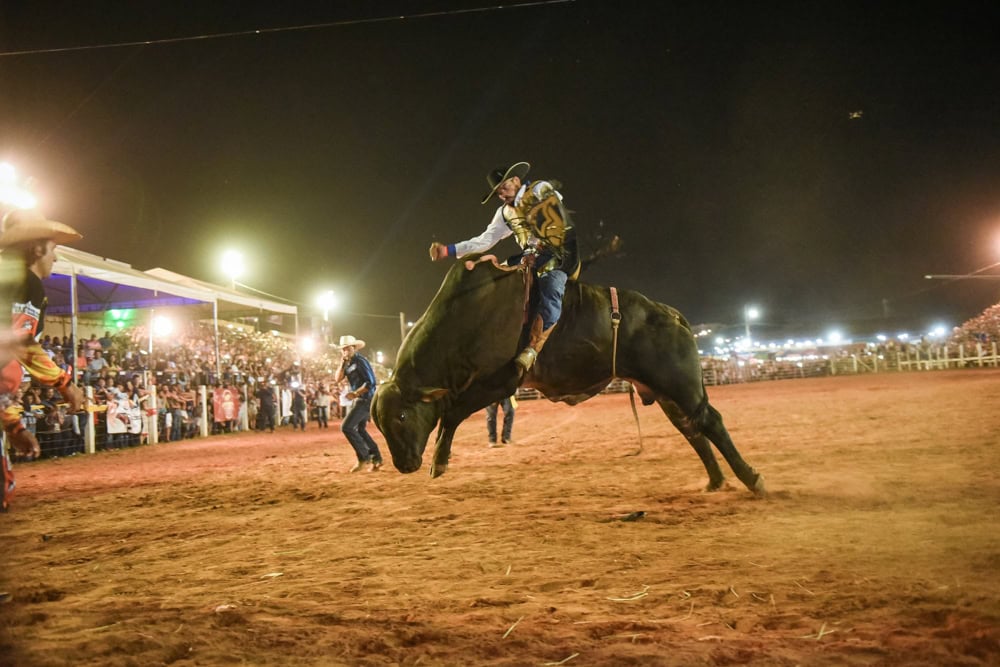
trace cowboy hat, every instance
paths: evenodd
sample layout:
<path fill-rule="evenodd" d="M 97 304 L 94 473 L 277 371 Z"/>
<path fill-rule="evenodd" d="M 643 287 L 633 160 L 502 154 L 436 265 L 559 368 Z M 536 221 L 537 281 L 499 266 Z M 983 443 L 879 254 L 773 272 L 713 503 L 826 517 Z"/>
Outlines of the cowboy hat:
<path fill-rule="evenodd" d="M 338 348 L 342 348 L 352 346 L 357 350 L 363 348 L 366 344 L 364 340 L 357 339 L 352 335 L 342 335 L 339 340 Z"/>
<path fill-rule="evenodd" d="M 530 164 L 526 162 L 518 162 L 508 167 L 499 167 L 491 171 L 487 175 L 487 182 L 491 189 L 483 199 L 481 203 L 486 204 L 493 196 L 499 186 L 508 179 L 516 176 L 523 181 L 530 169 Z"/>
<path fill-rule="evenodd" d="M 82 235 L 72 228 L 62 223 L 46 219 L 41 213 L 33 209 L 15 209 L 4 215 L 0 224 L 0 250 L 19 244 L 37 241 L 51 240 L 58 244 L 64 244 L 81 239 Z"/>

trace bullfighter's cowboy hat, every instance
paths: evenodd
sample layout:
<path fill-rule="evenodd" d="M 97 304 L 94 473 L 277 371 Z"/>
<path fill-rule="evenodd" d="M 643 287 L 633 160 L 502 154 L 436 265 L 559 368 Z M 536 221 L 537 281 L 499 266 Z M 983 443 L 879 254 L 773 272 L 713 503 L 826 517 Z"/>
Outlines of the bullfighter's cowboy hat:
<path fill-rule="evenodd" d="M 339 340 L 338 348 L 342 349 L 346 347 L 351 346 L 358 350 L 362 349 L 366 344 L 364 340 L 357 339 L 352 335 L 342 335 Z"/>
<path fill-rule="evenodd" d="M 487 182 L 491 189 L 482 200 L 481 204 L 486 204 L 493 196 L 499 186 L 508 179 L 516 176 L 523 181 L 530 169 L 530 164 L 526 162 L 518 162 L 508 167 L 499 167 L 490 171 L 487 175 Z"/>
<path fill-rule="evenodd" d="M 82 235 L 66 224 L 46 219 L 41 213 L 33 209 L 15 209 L 4 215 L 0 224 L 0 251 L 15 245 L 38 241 L 51 240 L 58 244 L 64 244 L 82 239 Z"/>

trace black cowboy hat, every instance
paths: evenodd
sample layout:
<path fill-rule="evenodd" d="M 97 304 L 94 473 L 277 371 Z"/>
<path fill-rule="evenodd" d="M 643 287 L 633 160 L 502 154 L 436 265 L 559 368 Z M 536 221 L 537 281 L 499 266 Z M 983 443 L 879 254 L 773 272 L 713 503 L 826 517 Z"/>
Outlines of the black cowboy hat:
<path fill-rule="evenodd" d="M 499 186 L 508 179 L 516 176 L 523 181 L 530 169 L 530 164 L 526 162 L 518 162 L 508 167 L 499 167 L 490 171 L 487 175 L 487 182 L 491 189 L 483 199 L 481 203 L 486 204 L 493 196 Z"/>

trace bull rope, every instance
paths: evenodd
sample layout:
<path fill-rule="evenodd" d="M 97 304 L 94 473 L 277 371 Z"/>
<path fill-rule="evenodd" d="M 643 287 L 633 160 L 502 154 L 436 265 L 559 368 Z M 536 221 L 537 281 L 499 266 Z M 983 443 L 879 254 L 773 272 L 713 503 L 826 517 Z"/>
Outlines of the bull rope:
<path fill-rule="evenodd" d="M 619 307 L 617 288 L 610 286 L 611 310 L 611 321 L 613 337 L 612 346 L 612 381 L 618 378 L 616 365 L 619 327 L 621 322 L 621 315 Z M 643 451 L 643 442 L 640 423 L 635 400 L 635 392 L 634 385 L 628 380 L 630 403 L 637 429 L 639 441 L 639 448 L 634 452 L 626 454 L 624 456 L 635 456 L 639 454 Z"/>
<path fill-rule="evenodd" d="M 522 324 L 528 324 L 530 313 L 530 308 L 529 304 L 532 284 L 534 259 L 534 254 L 529 254 L 523 257 L 522 264 L 525 269 L 525 278 L 524 307 Z"/>

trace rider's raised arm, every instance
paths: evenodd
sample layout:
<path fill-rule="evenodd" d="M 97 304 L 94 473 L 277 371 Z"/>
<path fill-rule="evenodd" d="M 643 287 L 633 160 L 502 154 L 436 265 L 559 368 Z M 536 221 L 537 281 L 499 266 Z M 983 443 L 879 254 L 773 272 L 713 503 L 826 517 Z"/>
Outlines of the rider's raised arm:
<path fill-rule="evenodd" d="M 493 218 L 481 234 L 468 240 L 447 246 L 449 257 L 462 257 L 468 254 L 485 252 L 495 246 L 498 242 L 513 234 L 503 217 L 503 205 L 497 209 Z"/>

